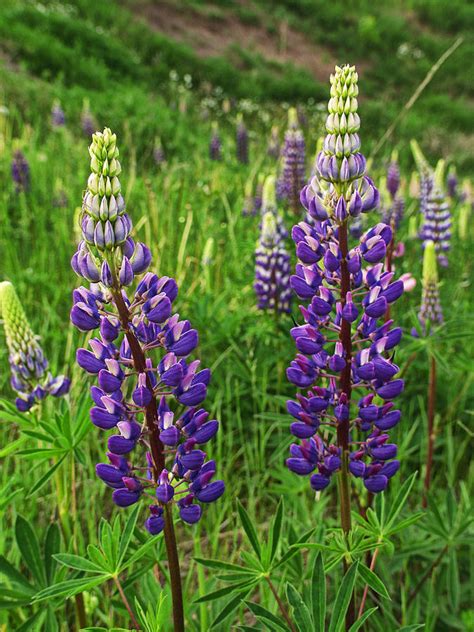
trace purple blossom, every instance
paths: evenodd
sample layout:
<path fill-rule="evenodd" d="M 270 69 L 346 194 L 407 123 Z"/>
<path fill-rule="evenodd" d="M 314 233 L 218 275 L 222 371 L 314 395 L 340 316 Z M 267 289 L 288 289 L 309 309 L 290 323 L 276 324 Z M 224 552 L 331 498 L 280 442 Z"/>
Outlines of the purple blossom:
<path fill-rule="evenodd" d="M 361 479 L 367 490 L 373 493 L 383 491 L 399 466 L 396 446 L 390 442 L 387 430 L 399 423 L 400 414 L 392 402 L 403 390 L 403 380 L 396 378 L 400 368 L 393 362 L 393 350 L 400 340 L 402 330 L 393 327 L 393 321 L 381 322 L 389 304 L 395 302 L 403 292 L 403 283 L 394 279 L 393 273 L 384 271 L 383 261 L 392 236 L 391 228 L 382 222 L 367 230 L 351 248 L 348 241 L 348 224 L 377 206 L 380 197 L 371 179 L 365 175 L 365 159 L 360 152 L 357 78 L 354 67 L 343 66 L 331 78 L 331 96 L 326 124 L 327 135 L 317 161 L 317 174 L 301 192 L 301 202 L 311 216 L 311 222 L 303 221 L 293 227 L 292 234 L 299 263 L 291 280 L 292 287 L 303 303 L 300 307 L 303 322 L 290 330 L 298 352 L 287 371 L 288 380 L 303 391 L 288 403 L 288 411 L 294 419 L 290 432 L 302 442 L 292 444 L 287 466 L 299 475 L 310 476 L 311 487 L 318 492 L 328 486 L 334 473 L 342 469 Z"/>
<path fill-rule="evenodd" d="M 291 207 L 294 213 L 298 213 L 300 208 L 299 194 L 306 181 L 305 148 L 305 142 L 301 131 L 298 126 L 297 114 L 295 108 L 289 109 L 289 120 L 288 129 L 285 134 L 285 138 L 282 153 L 282 168 L 277 185 L 277 196 L 281 199 L 287 200 Z"/>
<path fill-rule="evenodd" d="M 14 153 L 11 165 L 11 171 L 12 177 L 15 187 L 16 193 L 24 192 L 28 192 L 30 187 L 30 168 L 27 160 L 22 151 L 18 149 Z"/>
<path fill-rule="evenodd" d="M 249 160 L 249 143 L 248 132 L 244 122 L 241 114 L 240 113 L 237 120 L 236 141 L 236 153 L 238 161 L 243 164 L 248 164 Z"/>
<path fill-rule="evenodd" d="M 222 161 L 222 144 L 218 128 L 217 123 L 213 123 L 211 137 L 209 145 L 209 156 L 211 160 L 216 161 Z"/>
<path fill-rule="evenodd" d="M 202 406 L 210 379 L 210 371 L 189 357 L 198 344 L 198 335 L 189 322 L 172 311 L 178 291 L 175 279 L 147 272 L 151 259 L 150 251 L 144 244 L 136 243 L 130 235 L 132 223 L 126 212 L 118 177 L 121 170 L 115 136 L 106 128 L 103 133 L 95 133 L 90 147 L 91 173 L 83 202 L 82 240 L 72 261 L 72 267 L 79 276 L 92 283 L 89 288 L 81 287 L 74 291 L 71 321 L 82 331 L 98 330 L 89 342 L 89 349 L 77 350 L 77 363 L 87 372 L 97 376 L 97 385 L 92 386 L 91 393 L 94 405 L 90 412 L 92 422 L 100 429 L 116 431 L 108 439 L 108 462 L 97 466 L 97 475 L 114 490 L 112 497 L 117 506 L 127 507 L 145 497 L 148 503 L 154 498 L 145 526 L 150 533 L 157 534 L 165 527 L 164 507 L 176 504 L 181 518 L 192 525 L 201 515 L 200 503 L 207 503 L 217 499 L 225 491 L 222 481 L 211 482 L 216 470 L 214 461 L 206 461 L 206 454 L 201 448 L 216 434 L 219 425 Z M 134 291 L 128 289 L 138 276 L 142 276 Z"/>

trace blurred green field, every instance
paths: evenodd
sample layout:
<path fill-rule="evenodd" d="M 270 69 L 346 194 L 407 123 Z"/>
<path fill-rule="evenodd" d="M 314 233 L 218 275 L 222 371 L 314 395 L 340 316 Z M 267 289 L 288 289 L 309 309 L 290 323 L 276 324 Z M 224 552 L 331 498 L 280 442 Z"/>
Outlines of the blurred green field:
<path fill-rule="evenodd" d="M 23 416 L 16 412 L 9 382 L 8 353 L 0 336 L 0 489 L 0 630 L 77 630 L 73 601 L 58 594 L 44 606 L 30 603 L 33 595 L 48 584 L 29 557 L 20 551 L 18 515 L 27 519 L 42 547 L 49 524 L 61 526 L 59 551 L 85 554 L 88 545 L 97 543 L 100 518 L 126 520 L 127 510 L 118 510 L 93 470 L 106 451 L 103 434 L 88 421 L 90 381 L 75 363 L 75 350 L 86 341 L 69 323 L 72 290 L 79 284 L 69 264 L 79 238 L 78 213 L 89 172 L 88 139 L 81 131 L 80 114 L 86 97 L 100 128 L 107 125 L 117 132 L 123 170 L 121 180 L 137 237 L 152 247 L 154 272 L 175 277 L 180 288 L 176 309 L 200 331 L 199 357 L 214 373 L 206 402 L 222 428 L 208 450 L 228 488 L 226 494 L 206 510 L 198 527 L 176 525 L 183 567 L 187 629 L 206 632 L 229 597 L 194 605 L 194 598 L 223 586 L 214 573 L 194 562 L 196 556 L 239 563 L 239 552 L 247 549 L 236 513 L 236 497 L 244 503 L 263 543 L 280 496 L 284 497 L 285 513 L 281 551 L 312 527 L 311 541 L 331 545 L 338 522 L 335 490 L 316 499 L 306 482 L 288 471 L 284 463 L 291 440 L 285 402 L 295 392 L 284 373 L 295 352 L 289 331 L 299 313 L 295 299 L 292 314 L 275 318 L 257 310 L 253 287 L 255 246 L 260 218 L 242 216 L 245 184 L 277 171 L 277 163 L 266 154 L 271 125 L 285 129 L 288 103 L 301 105 L 309 121 L 304 130 L 310 171 L 317 140 L 324 132 L 320 103 L 326 101 L 327 85 L 316 80 L 304 68 L 277 67 L 249 53 L 246 68 L 223 58 L 201 58 L 191 49 L 130 18 L 133 2 L 5 2 L 0 6 L 0 151 L 0 280 L 12 281 L 54 370 L 72 377 L 72 392 L 62 401 L 47 399 L 39 411 Z M 402 515 L 405 519 L 420 511 L 426 450 L 426 398 L 429 352 L 438 362 L 435 468 L 430 509 L 381 548 L 376 570 L 392 599 L 369 593 L 370 606 L 379 607 L 362 630 L 474 630 L 473 530 L 459 530 L 471 516 L 473 470 L 471 461 L 474 366 L 472 357 L 473 269 L 473 232 L 461 240 L 458 228 L 460 204 L 452 204 L 453 233 L 449 268 L 441 270 L 441 296 L 446 323 L 427 340 L 410 337 L 421 297 L 421 244 L 409 230 L 418 214 L 418 202 L 408 190 L 413 164 L 408 141 L 416 137 L 433 165 L 439 157 L 456 166 L 460 176 L 472 177 L 473 97 L 469 69 L 473 46 L 471 6 L 461 1 L 440 16 L 439 1 L 356 3 L 352 9 L 310 1 L 281 2 L 272 20 L 284 20 L 329 47 L 338 61 L 362 62 L 361 139 L 367 155 L 431 66 L 461 31 L 465 39 L 372 163 L 371 173 L 377 183 L 383 180 L 392 148 L 398 148 L 407 208 L 398 236 L 407 252 L 396 264 L 396 275 L 409 272 L 417 279 L 416 288 L 397 303 L 392 314 L 406 333 L 395 357 L 406 379 L 402 422 L 392 431 L 403 467 L 385 494 L 388 507 L 412 472 L 419 472 Z M 169 590 L 163 585 L 165 552 L 161 539 L 121 579 L 131 602 L 156 607 L 165 595 L 156 629 L 171 630 Z M 111 581 L 83 594 L 89 629 L 128 629 L 128 615 Z M 188 9 L 235 15 L 241 20 L 265 20 L 267 3 L 188 2 Z M 281 591 L 287 579 L 301 589 L 307 585 L 315 550 L 303 550 L 275 578 Z M 10 175 L 13 152 L 22 149 L 31 169 L 31 191 L 18 194 Z M 250 133 L 250 165 L 241 165 L 235 157 L 235 121 L 242 111 Z M 264 629 L 243 603 L 216 630 Z M 225 158 L 219 163 L 208 158 L 211 121 L 219 120 Z M 66 113 L 66 127 L 52 130 L 49 114 L 54 98 L 59 98 Z M 402 64 L 393 54 L 404 41 L 425 53 Z M 259 587 L 252 599 L 275 613 L 277 606 L 267 585 Z M 58 436 L 51 445 L 38 433 L 40 419 L 58 425 Z M 328 584 L 330 610 L 342 575 L 339 565 L 330 570 Z M 161 137 L 167 162 L 156 166 L 152 152 L 156 138 Z M 55 581 L 73 578 L 75 572 L 60 565 Z M 425 572 L 432 571 L 412 602 L 408 598 Z M 146 531 L 136 528 L 133 547 L 146 542 Z M 364 219 L 368 228 L 381 219 L 376 210 Z M 281 207 L 288 229 L 295 221 L 288 209 Z M 33 587 L 26 588 L 10 568 L 17 569 Z M 357 28 L 353 46 L 347 36 Z M 63 192 L 65 205 L 54 205 Z M 293 242 L 287 244 L 295 263 Z M 360 488 L 363 506 L 368 495 Z"/>

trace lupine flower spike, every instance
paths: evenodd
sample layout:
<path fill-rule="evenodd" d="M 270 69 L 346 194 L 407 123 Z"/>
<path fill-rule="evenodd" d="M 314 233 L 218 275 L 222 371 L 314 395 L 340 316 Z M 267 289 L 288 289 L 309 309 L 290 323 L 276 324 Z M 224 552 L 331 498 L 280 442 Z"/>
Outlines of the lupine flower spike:
<path fill-rule="evenodd" d="M 301 192 L 301 201 L 313 218 L 313 225 L 302 221 L 294 227 L 292 233 L 298 259 L 296 273 L 291 279 L 292 288 L 305 304 L 300 307 L 304 322 L 291 330 L 298 352 L 287 371 L 288 380 L 302 390 L 294 401 L 288 401 L 288 410 L 294 418 L 290 432 L 302 442 L 291 445 L 287 466 L 299 475 L 310 475 L 310 486 L 316 491 L 326 489 L 335 473 L 339 471 L 341 523 L 345 534 L 351 529 L 349 473 L 361 479 L 368 492 L 382 492 L 399 468 L 396 445 L 390 442 L 388 431 L 398 423 L 401 415 L 392 402 L 404 389 L 403 380 L 395 378 L 400 369 L 393 362 L 393 350 L 401 339 L 401 329 L 393 327 L 392 321 L 380 323 L 388 305 L 397 300 L 403 292 L 403 282 L 393 280 L 393 274 L 384 271 L 383 263 L 392 235 L 390 227 L 381 223 L 368 230 L 352 248 L 348 245 L 348 226 L 353 219 L 377 207 L 380 196 L 371 179 L 365 174 L 366 160 L 360 152 L 357 74 L 353 66 L 337 67 L 332 79 L 326 124 L 327 135 L 317 161 L 317 174 Z"/>
<path fill-rule="evenodd" d="M 51 112 L 51 123 L 53 128 L 61 128 L 65 126 L 66 121 L 65 114 L 58 99 L 56 99 L 53 104 Z"/>
<path fill-rule="evenodd" d="M 9 352 L 9 362 L 11 370 L 11 385 L 18 395 L 15 402 L 19 411 L 25 412 L 49 395 L 59 397 L 69 392 L 70 380 L 64 376 L 53 377 L 48 368 L 48 362 L 44 355 L 37 337 L 33 332 L 29 324 L 21 303 L 12 284 L 7 281 L 0 283 L 0 315 L 3 320 L 7 345 Z"/>
<path fill-rule="evenodd" d="M 179 565 L 173 528 L 173 506 L 185 523 L 193 524 L 201 518 L 202 506 L 219 498 L 225 489 L 223 481 L 212 481 L 217 467 L 201 448 L 216 434 L 219 425 L 201 405 L 205 398 L 210 377 L 210 369 L 200 367 L 200 360 L 188 360 L 198 343 L 198 335 L 187 320 L 182 320 L 171 308 L 179 290 L 174 279 L 147 272 L 151 259 L 149 247 L 131 238 L 132 223 L 126 211 L 119 178 L 121 169 L 115 135 L 107 127 L 103 133 L 94 133 L 90 147 L 91 171 L 83 201 L 82 239 L 71 264 L 77 274 L 92 285 L 74 290 L 71 320 L 80 331 L 98 331 L 89 343 L 90 349 L 78 349 L 77 362 L 87 372 L 96 376 L 97 382 L 91 389 L 93 406 L 90 412 L 92 423 L 102 430 L 115 430 L 108 438 L 108 463 L 97 464 L 96 473 L 113 491 L 112 498 L 118 506 L 125 507 L 140 501 L 147 502 L 149 514 L 144 526 L 152 535 L 164 530 L 171 576 L 175 630 L 184 630 Z M 143 275 L 134 292 L 129 289 L 136 278 Z"/>
<path fill-rule="evenodd" d="M 279 198 L 287 200 L 292 210 L 296 215 L 301 214 L 301 204 L 299 198 L 300 191 L 306 182 L 305 147 L 305 143 L 303 135 L 298 125 L 298 120 L 296 108 L 290 108 L 288 114 L 288 128 L 285 134 L 285 138 L 282 153 L 282 168 L 277 187 L 277 194 Z"/>
<path fill-rule="evenodd" d="M 432 330 L 443 323 L 443 316 L 439 293 L 436 248 L 433 241 L 426 241 L 424 250 L 422 302 L 418 316 L 424 337 L 432 332 Z M 427 506 L 427 495 L 430 488 L 435 436 L 436 378 L 437 367 L 435 355 L 429 352 L 429 369 L 427 419 L 428 425 L 427 429 L 428 441 L 424 486 L 423 508 Z M 417 335 L 416 331 L 412 332 Z"/>
<path fill-rule="evenodd" d="M 83 106 L 81 114 L 81 125 L 84 135 L 88 137 L 92 136 L 97 126 L 93 115 L 90 109 L 89 99 L 84 99 Z"/>
<path fill-rule="evenodd" d="M 421 235 L 424 245 L 431 240 L 435 243 L 435 246 L 439 264 L 444 267 L 448 267 L 448 261 L 447 254 L 450 248 L 451 230 L 451 221 L 450 206 L 444 192 L 444 161 L 440 160 L 438 164 L 434 175 L 433 186 L 429 195 L 421 231 Z"/>
<path fill-rule="evenodd" d="M 276 160 L 280 154 L 280 143 L 278 131 L 278 126 L 272 126 L 271 133 L 267 148 L 267 152 L 268 156 Z"/>
<path fill-rule="evenodd" d="M 249 145 L 248 132 L 244 122 L 243 117 L 240 112 L 237 117 L 236 144 L 236 153 L 238 161 L 244 164 L 248 164 L 249 160 Z"/>
<path fill-rule="evenodd" d="M 30 170 L 28 161 L 21 150 L 17 149 L 14 153 L 11 166 L 12 179 L 15 186 L 15 193 L 28 192 L 30 187 Z"/>
<path fill-rule="evenodd" d="M 222 145 L 217 122 L 213 122 L 212 125 L 211 137 L 209 145 L 209 155 L 211 160 L 218 161 L 222 160 Z"/>
<path fill-rule="evenodd" d="M 275 176 L 268 176 L 265 181 L 263 193 L 261 231 L 255 255 L 255 280 L 254 287 L 258 300 L 258 308 L 264 310 L 272 310 L 276 312 L 289 312 L 291 307 L 291 291 L 289 282 L 290 274 L 290 257 L 285 248 L 284 241 L 287 235 L 282 218 L 277 214 L 275 191 Z"/>
<path fill-rule="evenodd" d="M 162 165 L 166 160 L 165 152 L 164 151 L 161 140 L 160 138 L 156 138 L 155 141 L 153 149 L 153 156 L 155 164 L 158 166 Z"/>
<path fill-rule="evenodd" d="M 447 192 L 449 197 L 454 201 L 458 201 L 459 197 L 458 184 L 458 179 L 455 165 L 451 165 L 447 175 L 446 182 Z"/>

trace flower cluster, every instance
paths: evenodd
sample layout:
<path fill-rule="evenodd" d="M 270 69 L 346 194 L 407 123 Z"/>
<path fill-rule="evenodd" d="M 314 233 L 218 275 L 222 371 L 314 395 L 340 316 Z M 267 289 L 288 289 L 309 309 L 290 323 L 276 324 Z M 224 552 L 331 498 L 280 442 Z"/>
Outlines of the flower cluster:
<path fill-rule="evenodd" d="M 15 402 L 19 411 L 26 412 L 35 404 L 43 400 L 48 394 L 59 397 L 67 393 L 70 387 L 70 380 L 63 376 L 53 377 L 48 370 L 48 362 L 39 344 L 38 339 L 32 331 L 20 301 L 12 284 L 7 281 L 0 283 L 0 314 L 3 320 L 9 354 L 9 362 L 11 370 L 11 386 L 19 394 Z"/>
<path fill-rule="evenodd" d="M 282 169 L 277 186 L 277 194 L 279 198 L 288 200 L 293 212 L 298 213 L 300 208 L 299 194 L 306 181 L 305 146 L 304 136 L 298 126 L 298 120 L 296 108 L 290 108 L 288 114 L 288 128 L 286 132 L 282 152 Z"/>
<path fill-rule="evenodd" d="M 64 126 L 66 122 L 65 114 L 58 99 L 54 101 L 51 112 L 51 123 L 53 128 L 60 128 Z"/>
<path fill-rule="evenodd" d="M 11 169 L 12 179 L 15 185 L 16 193 L 24 192 L 28 192 L 30 185 L 30 170 L 28 161 L 21 150 L 17 149 L 14 154 L 11 165 Z"/>
<path fill-rule="evenodd" d="M 386 183 L 386 187 L 390 197 L 390 203 L 388 207 L 385 211 L 382 217 L 383 222 L 391 226 L 393 230 L 397 230 L 403 217 L 404 207 L 404 199 L 400 194 L 399 190 L 400 186 L 400 171 L 396 153 L 393 154 L 387 172 Z"/>
<path fill-rule="evenodd" d="M 135 242 L 130 235 L 132 224 L 121 195 L 120 168 L 115 135 L 106 128 L 103 133 L 95 133 L 90 148 L 91 172 L 83 202 L 82 240 L 72 261 L 72 266 L 78 275 L 93 283 L 89 289 L 82 287 L 74 291 L 71 321 L 82 331 L 99 331 L 89 342 L 90 349 L 77 350 L 77 361 L 84 370 L 97 377 L 97 384 L 90 389 L 94 405 L 90 412 L 92 423 L 103 430 L 116 430 L 108 439 L 108 462 L 97 465 L 97 475 L 113 490 L 113 501 L 120 506 L 129 506 L 144 497 L 151 504 L 145 526 L 153 535 L 163 530 L 165 506 L 176 503 L 182 520 L 189 523 L 197 522 L 201 515 L 201 503 L 209 503 L 221 496 L 224 490 L 223 481 L 211 481 L 217 468 L 214 460 L 206 461 L 206 453 L 200 448 L 215 435 L 219 425 L 201 405 L 205 398 L 210 377 L 209 369 L 201 369 L 199 360 L 188 360 L 198 343 L 198 335 L 187 320 L 183 320 L 171 309 L 179 289 L 172 278 L 147 272 L 151 259 L 150 251 L 144 244 Z M 127 292 L 135 277 L 146 272 L 134 292 Z M 144 448 L 145 455 L 130 455 L 137 446 Z M 152 356 L 158 349 L 163 353 L 157 358 Z"/>
<path fill-rule="evenodd" d="M 211 137 L 209 145 L 209 156 L 211 160 L 218 161 L 222 160 L 222 144 L 220 136 L 217 122 L 213 122 L 212 127 Z"/>
<path fill-rule="evenodd" d="M 268 142 L 267 151 L 267 155 L 275 160 L 279 158 L 280 152 L 280 141 L 278 131 L 278 126 L 272 126 L 270 137 Z"/>
<path fill-rule="evenodd" d="M 261 231 L 255 255 L 255 280 L 254 287 L 258 300 L 258 308 L 264 310 L 273 310 L 281 312 L 289 312 L 291 304 L 291 290 L 289 282 L 290 274 L 290 257 L 285 248 L 284 241 L 287 235 L 281 216 L 277 213 L 275 194 L 275 179 L 272 175 L 265 180 L 263 194 Z"/>
<path fill-rule="evenodd" d="M 297 394 L 296 400 L 288 402 L 288 410 L 294 419 L 290 432 L 302 441 L 291 446 L 287 466 L 299 475 L 309 475 L 312 488 L 318 491 L 327 487 L 334 472 L 342 470 L 362 479 L 366 489 L 373 493 L 385 490 L 389 479 L 399 468 L 396 444 L 390 443 L 387 431 L 398 423 L 400 416 L 392 401 L 403 391 L 404 383 L 395 377 L 399 370 L 392 360 L 393 350 L 401 338 L 401 328 L 392 328 L 392 321 L 380 324 L 388 306 L 399 298 L 403 291 L 403 282 L 393 280 L 393 273 L 385 272 L 382 263 L 393 234 L 390 227 L 381 223 L 368 230 L 351 249 L 348 243 L 348 223 L 378 205 L 379 194 L 371 179 L 365 175 L 366 160 L 360 152 L 357 77 L 354 67 L 344 66 L 331 75 L 331 90 L 326 125 L 327 135 L 317 161 L 317 174 L 301 193 L 301 201 L 312 217 L 312 223 L 301 222 L 292 229 L 298 261 L 291 284 L 295 292 L 306 304 L 300 307 L 304 323 L 290 330 L 298 352 L 287 371 L 288 380 L 306 392 Z M 331 430 L 336 433 L 335 441 L 331 439 Z"/>
<path fill-rule="evenodd" d="M 430 327 L 439 325 L 443 323 L 443 314 L 440 300 L 435 243 L 428 240 L 425 244 L 423 260 L 423 276 L 422 299 L 418 317 L 422 330 L 423 335 L 427 334 Z M 417 336 L 416 330 L 411 333 Z"/>
<path fill-rule="evenodd" d="M 448 264 L 447 254 L 450 248 L 451 230 L 451 219 L 450 206 L 443 190 L 443 184 L 444 162 L 439 160 L 435 173 L 433 182 L 434 182 L 427 200 L 420 236 L 423 242 L 425 248 L 428 241 L 434 241 L 439 264 L 445 268 Z"/>
<path fill-rule="evenodd" d="M 237 158 L 239 162 L 244 164 L 248 164 L 249 160 L 249 142 L 248 133 L 247 129 L 243 120 L 242 114 L 239 114 L 237 119 L 236 142 L 236 152 Z"/>

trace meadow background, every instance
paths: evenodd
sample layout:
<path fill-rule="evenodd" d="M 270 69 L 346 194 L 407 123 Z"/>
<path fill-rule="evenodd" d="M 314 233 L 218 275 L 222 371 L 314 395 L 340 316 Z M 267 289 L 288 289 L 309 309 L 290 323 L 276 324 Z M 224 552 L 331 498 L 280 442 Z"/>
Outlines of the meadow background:
<path fill-rule="evenodd" d="M 418 280 L 416 288 L 397 302 L 392 314 L 406 333 L 395 358 L 407 379 L 401 406 L 404 418 L 392 434 L 400 449 L 401 470 L 385 494 L 388 507 L 411 474 L 418 472 L 401 517 L 412 518 L 381 550 L 376 570 L 392 599 L 370 594 L 370 604 L 379 606 L 363 630 L 474 630 L 474 544 L 470 527 L 473 470 L 471 465 L 473 392 L 472 329 L 473 230 L 459 235 L 460 202 L 452 201 L 453 235 L 448 267 L 440 272 L 445 325 L 429 339 L 411 338 L 421 295 L 421 243 L 411 228 L 418 220 L 418 202 L 408 187 L 414 165 L 408 141 L 416 138 L 432 166 L 440 157 L 456 167 L 459 178 L 473 179 L 474 89 L 472 78 L 474 8 L 469 2 L 428 0 L 332 3 L 317 0 L 244 2 L 187 0 L 158 3 L 145 0 L 52 2 L 2 1 L 0 8 L 0 279 L 13 282 L 53 368 L 73 378 L 68 401 L 48 401 L 37 415 L 20 415 L 13 407 L 6 347 L 0 337 L 0 525 L 0 630 L 76 630 L 73 600 L 58 595 L 44 605 L 31 602 L 35 593 L 56 581 L 74 577 L 74 571 L 54 563 L 51 552 L 86 552 L 87 546 L 98 542 L 98 522 L 128 515 L 113 506 L 109 492 L 95 476 L 94 467 L 106 451 L 102 434 L 88 422 L 89 380 L 75 364 L 75 350 L 85 339 L 68 323 L 72 289 L 79 285 L 69 263 L 78 239 L 77 212 L 89 172 L 88 140 L 81 128 L 81 112 L 86 98 L 100 130 L 107 125 L 117 133 L 123 169 L 121 180 L 137 236 L 152 247 L 154 272 L 175 277 L 179 283 L 178 311 L 200 331 L 199 357 L 214 372 L 206 403 L 222 427 L 209 450 L 228 492 L 205 512 L 199 527 L 179 526 L 189 629 L 206 631 L 229 600 L 229 595 L 197 605 L 192 600 L 223 586 L 215 574 L 193 560 L 204 556 L 239 563 L 239 552 L 248 550 L 236 512 L 236 497 L 244 504 L 264 543 L 280 497 L 285 500 L 281 550 L 312 528 L 311 541 L 330 546 L 338 520 L 335 492 L 323 493 L 317 502 L 306 481 L 287 471 L 284 463 L 291 440 L 285 402 L 295 391 L 284 373 L 294 354 L 290 314 L 277 319 L 257 309 L 252 283 L 259 218 L 242 216 L 245 185 L 277 170 L 277 163 L 266 154 L 270 128 L 278 124 L 282 139 L 289 105 L 301 106 L 309 174 L 318 138 L 322 135 L 329 75 L 336 63 L 355 63 L 359 70 L 361 139 L 367 157 L 440 55 L 461 35 L 463 40 L 373 159 L 371 174 L 378 182 L 384 177 L 392 148 L 399 152 L 407 208 L 399 234 L 407 254 L 396 262 L 397 274 L 409 272 Z M 160 541 L 123 575 L 125 591 L 145 607 L 160 604 L 165 631 L 169 629 L 170 598 L 160 601 L 164 550 Z M 426 394 L 429 353 L 438 360 L 435 468 L 429 509 L 420 513 L 426 446 Z M 83 592 L 88 625 L 107 630 L 128 626 L 127 614 L 111 582 Z M 304 590 L 316 551 L 307 549 L 294 557 L 274 578 L 281 591 L 287 579 Z M 32 171 L 30 192 L 17 194 L 9 171 L 16 148 L 23 150 Z M 243 113 L 250 137 L 250 163 L 241 165 L 234 154 L 237 113 Z M 265 629 L 243 603 L 215 629 L 230 630 L 241 624 Z M 223 162 L 211 162 L 208 153 L 212 121 L 218 121 L 223 144 Z M 50 111 L 58 98 L 66 115 L 66 126 L 52 130 Z M 275 603 L 267 586 L 259 587 L 252 598 L 275 612 Z M 341 580 L 339 565 L 328 572 L 328 592 L 333 597 Z M 167 160 L 157 166 L 152 153 L 159 137 Z M 49 425 L 50 443 L 36 433 L 39 417 Z M 137 527 L 133 546 L 146 542 L 146 532 Z M 369 226 L 380 219 L 376 210 L 366 219 Z M 35 537 L 47 563 L 38 562 Z M 282 206 L 288 229 L 295 220 Z"/>

